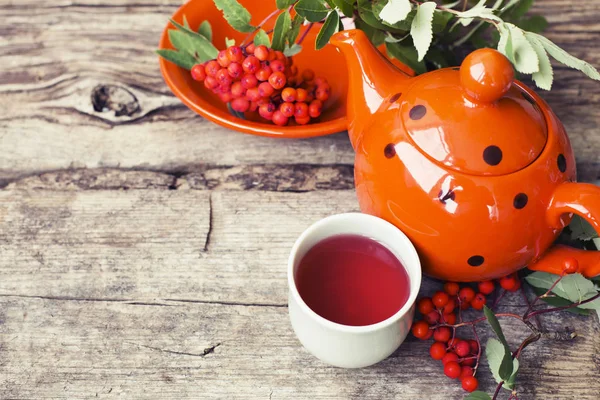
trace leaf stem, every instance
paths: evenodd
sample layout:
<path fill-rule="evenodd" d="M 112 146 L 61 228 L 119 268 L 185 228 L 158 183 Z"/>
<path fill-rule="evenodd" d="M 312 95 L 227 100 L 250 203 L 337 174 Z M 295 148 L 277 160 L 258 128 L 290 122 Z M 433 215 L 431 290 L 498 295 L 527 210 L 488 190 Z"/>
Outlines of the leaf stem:
<path fill-rule="evenodd" d="M 562 279 L 565 275 L 561 275 L 551 286 L 544 294 L 537 296 L 529 306 L 524 315 L 524 318 L 527 319 L 530 313 L 535 305 L 541 298 L 546 297 L 547 297 Z"/>
<path fill-rule="evenodd" d="M 526 293 L 524 284 L 522 284 L 520 290 L 521 293 L 523 298 L 527 304 L 528 306 L 528 311 L 532 309 L 533 305 L 529 300 Z M 541 323 L 538 316 L 534 316 L 534 320 L 536 324 L 537 329 L 541 331 L 542 327 L 541 328 Z M 524 317 L 528 314 L 526 313 L 525 313 Z"/>
<path fill-rule="evenodd" d="M 594 296 L 586 300 L 568 305 L 564 306 L 547 309 L 539 310 L 533 312 L 527 316 L 527 319 L 538 315 L 547 313 L 552 312 L 564 310 L 577 307 L 584 304 L 591 302 L 600 298 L 600 292 Z"/>
<path fill-rule="evenodd" d="M 308 34 L 308 33 L 314 25 L 314 23 L 310 23 L 307 28 L 302 34 L 300 38 L 298 39 L 297 44 L 300 45 L 306 37 Z"/>
<path fill-rule="evenodd" d="M 492 398 L 492 400 L 497 400 L 497 398 L 502 387 L 504 383 L 504 381 L 500 381 L 502 382 L 499 382 L 495 390 L 494 394 Z"/>
<path fill-rule="evenodd" d="M 248 34 L 241 43 L 242 46 L 259 30 L 261 29 L 263 25 L 267 22 L 273 17 L 278 14 L 281 10 L 277 9 L 272 12 L 260 22 L 257 26 L 255 30 L 249 33 Z"/>

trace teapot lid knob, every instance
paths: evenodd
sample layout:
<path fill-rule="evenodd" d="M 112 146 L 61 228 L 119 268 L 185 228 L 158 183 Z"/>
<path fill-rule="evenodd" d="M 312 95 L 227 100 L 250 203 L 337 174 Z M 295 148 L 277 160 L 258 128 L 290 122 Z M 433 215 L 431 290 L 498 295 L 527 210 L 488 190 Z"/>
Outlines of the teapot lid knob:
<path fill-rule="evenodd" d="M 471 100 L 481 103 L 492 103 L 503 97 L 509 90 L 514 80 L 514 70 L 509 60 L 499 52 L 493 49 L 485 48 L 473 52 L 465 58 L 460 68 L 460 78 L 461 84 L 466 94 Z"/>

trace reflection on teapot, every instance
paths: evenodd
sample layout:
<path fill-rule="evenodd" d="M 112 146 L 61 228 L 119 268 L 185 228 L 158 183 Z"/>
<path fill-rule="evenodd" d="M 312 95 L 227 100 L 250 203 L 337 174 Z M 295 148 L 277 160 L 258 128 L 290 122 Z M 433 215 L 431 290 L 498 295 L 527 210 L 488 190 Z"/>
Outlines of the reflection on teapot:
<path fill-rule="evenodd" d="M 587 276 L 600 275 L 600 252 L 588 252 L 552 244 L 575 213 L 587 219 L 596 229 L 600 230 L 600 188 L 589 184 L 575 183 L 576 173 L 574 154 L 563 126 L 545 102 L 521 82 L 515 81 L 512 65 L 503 55 L 493 49 L 480 49 L 469 55 L 459 68 L 448 68 L 413 77 L 397 69 L 376 50 L 361 30 L 338 32 L 331 41 L 346 57 L 350 79 L 348 101 L 349 138 L 356 153 L 355 176 L 356 188 L 361 210 L 388 220 L 406 233 L 419 251 L 426 274 L 449 281 L 477 281 L 504 276 L 524 267 L 560 274 L 565 257 L 574 257 L 579 261 L 580 271 Z"/>

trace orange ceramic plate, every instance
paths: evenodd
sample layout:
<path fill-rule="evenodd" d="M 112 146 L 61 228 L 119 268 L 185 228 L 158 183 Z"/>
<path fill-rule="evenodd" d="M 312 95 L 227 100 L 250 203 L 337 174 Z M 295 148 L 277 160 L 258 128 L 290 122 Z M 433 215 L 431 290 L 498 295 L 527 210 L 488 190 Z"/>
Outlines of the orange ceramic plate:
<path fill-rule="evenodd" d="M 332 88 L 331 97 L 325 104 L 324 112 L 318 120 L 303 126 L 292 124 L 283 128 L 249 114 L 247 119 L 237 118 L 229 112 L 225 103 L 221 102 L 219 98 L 206 89 L 202 83 L 195 82 L 187 71 L 161 58 L 160 65 L 162 74 L 166 82 L 175 95 L 191 109 L 204 117 L 220 125 L 245 133 L 270 137 L 285 138 L 304 138 L 321 136 L 347 130 L 346 113 L 346 101 L 348 76 L 345 58 L 330 45 L 318 51 L 313 48 L 319 27 L 315 25 L 303 42 L 303 51 L 293 58 L 300 71 L 310 67 L 319 76 L 326 77 Z M 213 31 L 213 42 L 218 49 L 225 49 L 225 37 L 232 38 L 239 44 L 247 36 L 232 29 L 214 5 L 213 0 L 192 0 L 178 9 L 172 18 L 178 22 L 182 22 L 185 15 L 192 29 L 196 29 L 202 21 L 207 20 L 211 23 Z M 258 24 L 274 9 L 275 5 L 272 1 L 267 5 L 263 2 L 252 0 L 241 0 L 240 3 L 244 5 L 252 15 L 252 24 Z M 175 28 L 170 24 L 165 28 L 160 41 L 159 48 L 173 48 L 168 38 L 168 30 Z"/>

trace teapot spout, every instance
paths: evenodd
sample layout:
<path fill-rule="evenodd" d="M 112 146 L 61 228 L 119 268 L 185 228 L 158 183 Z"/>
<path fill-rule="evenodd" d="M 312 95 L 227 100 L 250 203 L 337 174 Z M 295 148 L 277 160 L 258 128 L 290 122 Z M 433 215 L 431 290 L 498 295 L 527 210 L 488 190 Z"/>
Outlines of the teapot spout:
<path fill-rule="evenodd" d="M 362 133 L 365 126 L 382 104 L 383 100 L 399 91 L 398 87 L 402 85 L 410 76 L 397 68 L 377 50 L 362 30 L 356 29 L 339 32 L 334 35 L 330 42 L 345 56 L 349 72 L 349 80 L 347 106 L 348 132 L 352 146 L 356 149 L 356 144 Z"/>

